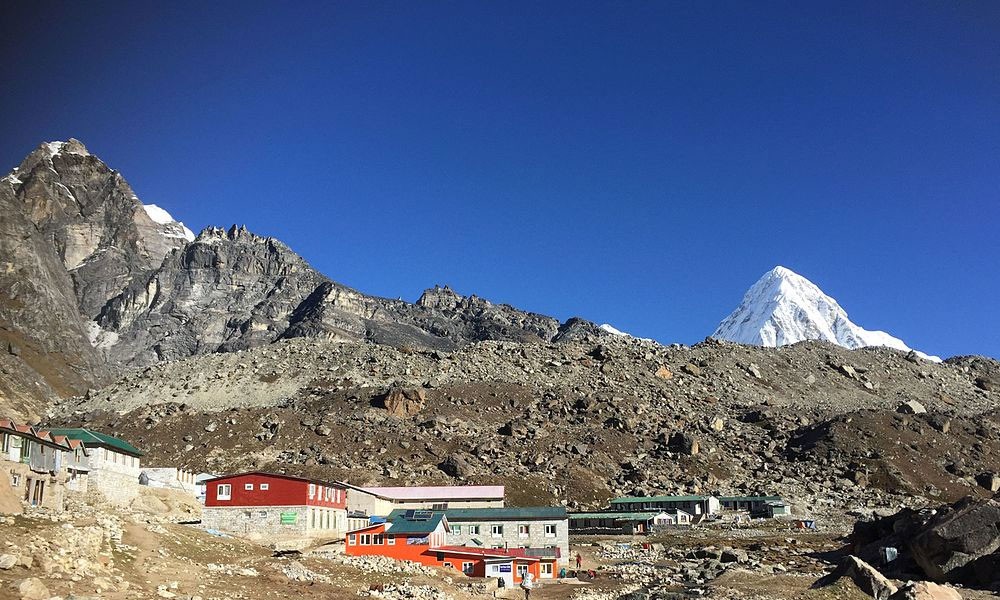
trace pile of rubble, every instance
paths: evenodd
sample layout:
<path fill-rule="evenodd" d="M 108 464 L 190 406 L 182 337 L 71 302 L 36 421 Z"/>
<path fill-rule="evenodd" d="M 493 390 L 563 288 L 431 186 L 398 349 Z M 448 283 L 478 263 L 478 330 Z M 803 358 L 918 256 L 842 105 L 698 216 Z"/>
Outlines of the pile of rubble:
<path fill-rule="evenodd" d="M 340 563 L 353 567 L 367 573 L 398 573 L 406 575 L 421 575 L 435 577 L 438 573 L 433 569 L 412 561 L 397 560 L 384 556 L 374 555 L 362 556 L 338 555 L 333 559 Z"/>
<path fill-rule="evenodd" d="M 368 589 L 359 591 L 357 595 L 392 600 L 454 600 L 451 596 L 433 587 L 426 585 L 415 585 L 407 583 L 399 584 L 382 584 L 372 585 Z"/>

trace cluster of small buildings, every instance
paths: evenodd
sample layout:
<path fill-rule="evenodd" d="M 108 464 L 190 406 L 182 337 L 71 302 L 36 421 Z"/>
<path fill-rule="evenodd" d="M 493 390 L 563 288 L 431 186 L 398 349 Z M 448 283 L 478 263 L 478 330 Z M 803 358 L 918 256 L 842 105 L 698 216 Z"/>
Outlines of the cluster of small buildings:
<path fill-rule="evenodd" d="M 81 428 L 56 428 L 48 429 L 17 423 L 10 419 L 0 419 L 0 468 L 8 474 L 11 489 L 28 505 L 59 511 L 63 509 L 67 494 L 101 493 L 109 500 L 121 504 L 128 503 L 137 493 L 141 451 L 118 438 Z"/>
<path fill-rule="evenodd" d="M 249 472 L 220 476 L 197 474 L 172 467 L 141 469 L 141 451 L 119 438 L 82 428 L 43 429 L 0 418 L 0 468 L 9 473 L 10 486 L 25 504 L 61 511 L 68 493 L 101 494 L 105 500 L 125 506 L 138 494 L 140 485 L 181 490 L 203 499 L 202 525 L 205 529 L 258 539 L 342 539 L 348 556 L 378 555 L 459 571 L 469 576 L 496 578 L 515 586 L 529 573 L 536 579 L 554 578 L 569 564 L 569 534 L 645 534 L 667 527 L 683 527 L 718 518 L 723 510 L 739 517 L 772 517 L 790 515 L 789 507 L 780 497 L 764 496 L 719 497 L 698 495 L 615 498 L 604 511 L 568 513 L 564 507 L 506 507 L 503 486 L 444 486 L 362 487 L 343 482 L 264 472 Z"/>
<path fill-rule="evenodd" d="M 699 495 L 663 496 L 625 497 L 613 499 L 606 510 L 598 512 L 584 512 L 574 513 L 569 516 L 570 531 L 577 534 L 644 534 L 668 527 L 693 525 L 703 521 L 716 519 L 724 509 L 737 517 L 758 518 L 772 518 L 790 514 L 789 506 L 778 496 L 744 496 L 722 497 Z"/>

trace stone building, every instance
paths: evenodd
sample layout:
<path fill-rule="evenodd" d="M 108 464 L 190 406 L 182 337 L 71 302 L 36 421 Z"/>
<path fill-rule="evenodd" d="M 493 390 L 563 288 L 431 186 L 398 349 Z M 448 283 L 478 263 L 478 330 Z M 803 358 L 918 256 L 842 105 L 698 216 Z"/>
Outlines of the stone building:
<path fill-rule="evenodd" d="M 541 558 L 554 558 L 556 563 L 565 566 L 569 564 L 569 528 L 567 512 L 564 507 L 531 507 L 527 508 L 501 508 L 449 509 L 443 512 L 449 522 L 447 545 L 472 546 L 494 549 L 527 549 L 529 555 Z M 403 515 L 406 511 L 396 510 L 389 514 L 390 521 Z M 549 575 L 543 571 L 542 576 Z"/>
<path fill-rule="evenodd" d="M 346 491 L 345 484 L 264 472 L 249 472 L 218 477 L 206 481 L 205 507 L 202 512 L 202 524 L 206 529 L 217 530 L 256 539 L 341 537 L 347 532 Z"/>
<path fill-rule="evenodd" d="M 8 476 L 13 491 L 25 504 L 57 511 L 63 510 L 67 493 L 86 493 L 88 477 L 88 450 L 81 441 L 28 425 L 20 425 L 4 418 L 0 422 L 0 464 Z"/>
<path fill-rule="evenodd" d="M 88 450 L 89 471 L 88 486 L 90 492 L 102 494 L 107 501 L 123 506 L 129 505 L 139 493 L 140 459 L 142 452 L 124 440 L 102 433 L 82 428 L 56 428 L 49 431 L 53 434 L 62 435 L 70 439 L 81 441 Z"/>
<path fill-rule="evenodd" d="M 536 579 L 553 578 L 556 571 L 556 551 L 530 548 L 488 548 L 473 544 L 457 545 L 453 533 L 454 525 L 450 524 L 445 513 L 426 510 L 399 510 L 393 512 L 386 521 L 379 521 L 348 532 L 345 541 L 345 552 L 350 556 L 381 555 L 431 566 L 459 571 L 470 577 L 486 577 L 503 579 L 509 588 L 520 582 L 528 572 Z"/>
<path fill-rule="evenodd" d="M 572 513 L 568 515 L 570 531 L 575 534 L 622 534 L 629 535 L 648 534 L 659 528 L 690 525 L 692 521 L 692 516 L 686 512 L 674 509 L 670 511 L 653 511 L 635 512 L 613 511 Z"/>
<path fill-rule="evenodd" d="M 692 495 L 678 496 L 660 495 L 662 496 L 636 497 L 628 497 L 616 498 L 611 501 L 610 506 L 612 511 L 636 512 L 641 511 L 661 511 L 680 510 L 692 516 L 695 523 L 722 510 L 719 499 L 713 496 Z"/>
<path fill-rule="evenodd" d="M 352 515 L 365 516 L 386 516 L 394 510 L 418 509 L 439 511 L 454 508 L 502 508 L 504 504 L 504 486 L 424 486 L 402 487 L 361 487 L 348 485 L 348 510 Z"/>
<path fill-rule="evenodd" d="M 788 504 L 779 496 L 725 496 L 720 498 L 721 505 L 725 510 L 744 511 L 753 517 L 773 518 L 779 516 L 788 516 L 790 512 Z"/>

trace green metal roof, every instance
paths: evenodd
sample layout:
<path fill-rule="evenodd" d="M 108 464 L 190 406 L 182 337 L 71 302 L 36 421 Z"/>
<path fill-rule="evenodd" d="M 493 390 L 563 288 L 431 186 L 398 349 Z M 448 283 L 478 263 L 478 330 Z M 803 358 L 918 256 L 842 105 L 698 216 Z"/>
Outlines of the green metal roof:
<path fill-rule="evenodd" d="M 564 519 L 568 517 L 565 507 L 494 508 L 446 509 L 444 512 L 449 522 L 456 523 L 472 521 L 510 520 Z M 387 519 L 392 521 L 396 518 L 402 518 L 406 510 L 397 508 L 390 513 Z"/>
<path fill-rule="evenodd" d="M 444 512 L 450 522 L 456 522 L 498 520 L 525 520 L 548 519 L 567 519 L 567 512 L 565 507 L 535 507 L 513 508 L 481 508 L 459 509 L 448 509 Z"/>
<path fill-rule="evenodd" d="M 728 496 L 724 497 L 719 497 L 720 501 L 729 502 L 737 501 L 746 502 L 754 501 L 757 502 L 773 502 L 782 501 L 782 497 L 774 496 Z"/>
<path fill-rule="evenodd" d="M 653 519 L 657 515 L 664 513 L 668 511 L 636 512 L 626 512 L 622 511 L 618 512 L 613 511 L 611 512 L 594 512 L 570 513 L 567 517 L 571 520 L 580 519 L 613 519 L 627 521 L 645 521 Z"/>
<path fill-rule="evenodd" d="M 611 500 L 611 504 L 635 503 L 656 502 L 694 502 L 706 500 L 709 496 L 692 495 L 682 496 L 664 496 L 636 497 L 624 497 Z"/>
<path fill-rule="evenodd" d="M 143 454 L 140 450 L 125 441 L 115 437 L 83 428 L 56 428 L 47 430 L 52 434 L 65 436 L 71 439 L 80 440 L 89 447 L 108 447 L 120 452 L 134 456 L 142 456 Z"/>
<path fill-rule="evenodd" d="M 398 515 L 394 518 L 390 515 L 391 526 L 387 529 L 387 533 L 394 534 L 427 534 L 431 533 L 438 528 L 445 516 L 443 513 L 435 512 L 428 520 L 413 520 L 404 518 L 402 514 Z"/>

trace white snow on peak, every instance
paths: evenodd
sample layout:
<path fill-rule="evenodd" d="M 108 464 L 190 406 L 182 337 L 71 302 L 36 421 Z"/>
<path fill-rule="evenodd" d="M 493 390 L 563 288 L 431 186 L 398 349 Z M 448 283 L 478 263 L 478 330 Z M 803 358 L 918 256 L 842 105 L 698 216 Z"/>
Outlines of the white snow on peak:
<path fill-rule="evenodd" d="M 49 142 L 45 143 L 45 145 L 49 151 L 51 155 L 55 155 L 62 151 L 63 147 L 64 147 L 66 142 L 56 141 L 54 142 Z"/>
<path fill-rule="evenodd" d="M 712 337 L 739 343 L 772 347 L 791 344 L 806 340 L 824 340 L 851 349 L 872 346 L 883 346 L 908 352 L 912 349 L 900 340 L 883 331 L 869 331 L 853 323 L 840 305 L 809 280 L 782 266 L 777 266 L 762 277 L 747 291 L 739 307 L 718 326 Z M 920 357 L 940 363 L 940 358 L 915 351 Z"/>
<path fill-rule="evenodd" d="M 175 233 L 169 230 L 164 234 L 170 237 L 176 237 L 185 239 L 190 242 L 195 239 L 194 233 L 181 222 L 177 221 L 164 209 L 154 204 L 143 204 L 142 207 L 151 220 L 162 225 L 176 225 L 180 231 Z M 133 199 L 138 200 L 137 196 L 133 196 Z"/>
<path fill-rule="evenodd" d="M 609 324 L 605 323 L 600 325 L 599 328 L 604 331 L 613 335 L 622 336 L 628 336 L 630 335 L 616 328 Z"/>

